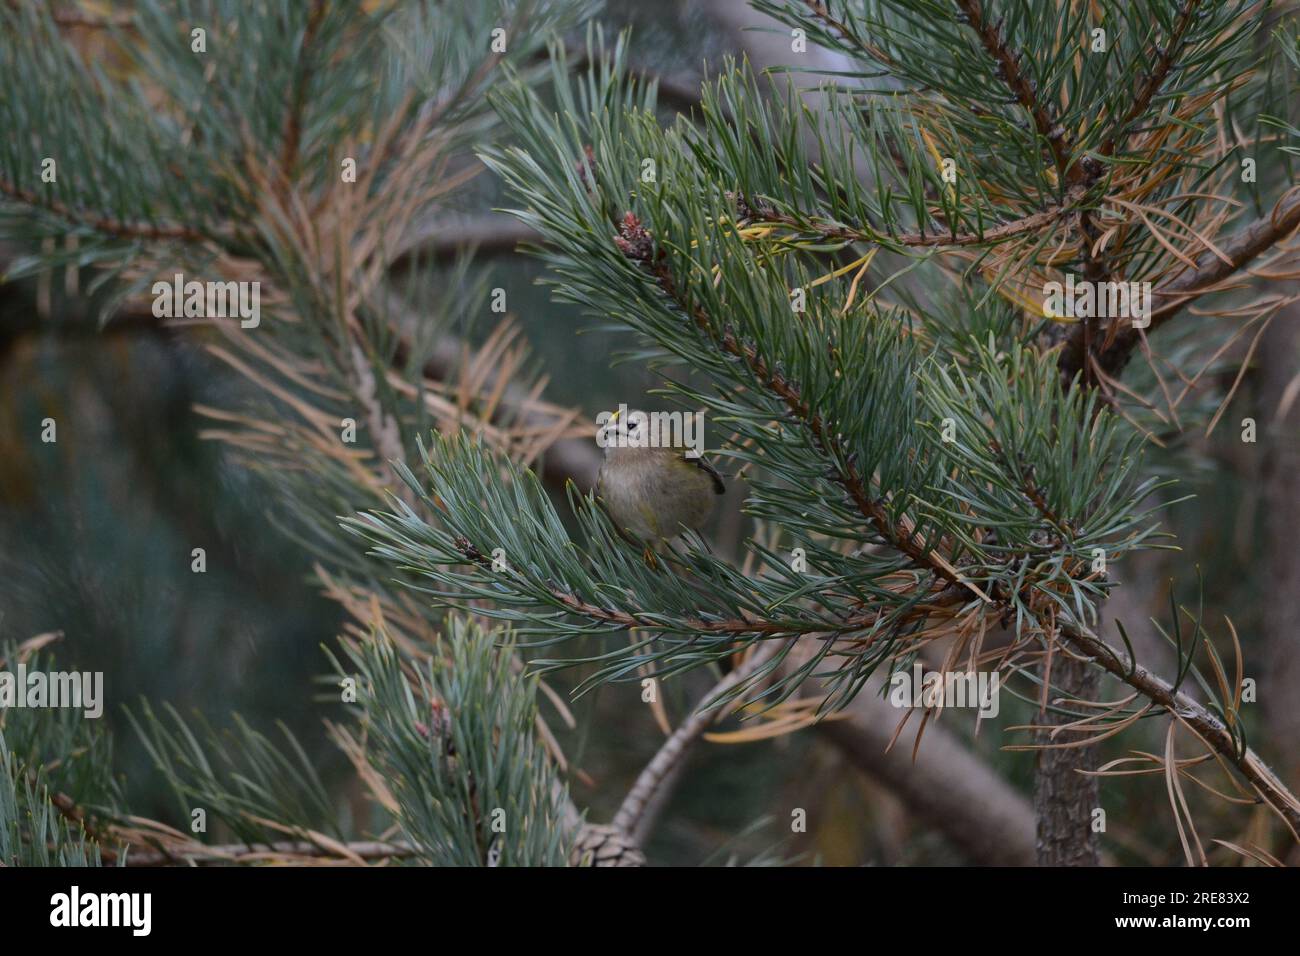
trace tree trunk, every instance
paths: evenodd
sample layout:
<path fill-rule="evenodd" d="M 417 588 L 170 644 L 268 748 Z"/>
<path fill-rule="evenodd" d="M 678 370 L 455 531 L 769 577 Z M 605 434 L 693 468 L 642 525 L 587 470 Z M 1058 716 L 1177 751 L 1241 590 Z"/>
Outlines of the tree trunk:
<path fill-rule="evenodd" d="M 1077 772 L 1082 769 L 1095 769 L 1095 747 L 1039 750 L 1035 772 L 1034 807 L 1037 820 L 1037 863 L 1041 866 L 1097 866 L 1099 862 L 1099 839 L 1093 828 L 1093 811 L 1100 806 L 1099 779 Z M 1051 675 L 1052 684 L 1067 696 L 1088 700 L 1096 699 L 1100 673 L 1089 664 L 1058 652 L 1053 656 Z M 1040 722 L 1053 727 L 1066 722 L 1072 718 L 1048 712 Z M 1046 730 L 1039 733 L 1039 744 L 1052 743 Z M 1056 743 L 1066 742 L 1072 737 L 1057 737 Z"/>
<path fill-rule="evenodd" d="M 1264 335 L 1258 352 L 1259 400 L 1255 412 L 1259 448 L 1263 454 L 1262 497 L 1258 567 L 1266 575 L 1262 613 L 1264 648 L 1262 666 L 1247 672 L 1258 675 L 1259 695 L 1271 744 L 1276 750 L 1278 772 L 1289 787 L 1300 785 L 1300 696 L 1295 689 L 1300 685 L 1300 551 L 1295 540 L 1300 515 L 1300 396 L 1294 394 L 1300 383 L 1300 308 L 1294 306 L 1277 315 Z"/>

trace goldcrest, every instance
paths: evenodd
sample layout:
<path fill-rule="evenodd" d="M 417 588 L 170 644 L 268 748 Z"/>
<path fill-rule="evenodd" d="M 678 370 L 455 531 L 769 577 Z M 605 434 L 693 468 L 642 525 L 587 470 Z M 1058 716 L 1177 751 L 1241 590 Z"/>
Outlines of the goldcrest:
<path fill-rule="evenodd" d="M 677 536 L 687 529 L 699 530 L 711 514 L 716 496 L 724 494 L 725 486 L 721 475 L 701 456 L 688 456 L 684 448 L 648 446 L 636 430 L 644 426 L 645 416 L 631 413 L 622 421 L 615 414 L 600 433 L 606 456 L 598 474 L 597 491 L 610 517 L 619 529 L 651 549 L 660 541 Z"/>

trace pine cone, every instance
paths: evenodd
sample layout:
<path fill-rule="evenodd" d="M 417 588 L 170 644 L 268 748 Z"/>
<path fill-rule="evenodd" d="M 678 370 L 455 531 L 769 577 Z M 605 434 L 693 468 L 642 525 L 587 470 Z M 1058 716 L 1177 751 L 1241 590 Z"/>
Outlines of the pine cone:
<path fill-rule="evenodd" d="M 630 836 L 620 829 L 609 825 L 597 825 L 589 824 L 583 827 L 570 858 L 570 865 L 581 867 L 635 867 L 644 866 L 646 862 L 645 856 L 632 840 Z"/>

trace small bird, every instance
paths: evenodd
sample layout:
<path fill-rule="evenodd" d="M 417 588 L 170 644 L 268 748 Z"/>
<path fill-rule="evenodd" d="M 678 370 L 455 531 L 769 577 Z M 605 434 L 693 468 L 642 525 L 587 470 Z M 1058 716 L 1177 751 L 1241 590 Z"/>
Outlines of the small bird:
<path fill-rule="evenodd" d="M 597 493 L 618 529 L 645 546 L 645 563 L 655 567 L 654 550 L 658 544 L 689 529 L 698 531 L 713 510 L 715 496 L 726 493 L 722 476 L 700 456 L 688 457 L 685 449 L 678 447 L 650 447 L 637 432 L 646 420 L 644 414 L 630 413 L 621 422 L 616 411 L 599 435 L 606 455 L 597 479 Z"/>

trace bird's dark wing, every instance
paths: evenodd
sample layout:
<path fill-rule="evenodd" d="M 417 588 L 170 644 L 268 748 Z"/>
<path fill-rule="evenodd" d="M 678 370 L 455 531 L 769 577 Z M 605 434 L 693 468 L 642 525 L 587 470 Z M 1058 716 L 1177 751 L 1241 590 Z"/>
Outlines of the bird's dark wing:
<path fill-rule="evenodd" d="M 726 490 L 722 476 L 702 456 L 692 457 L 682 454 L 682 459 L 688 463 L 692 464 L 709 475 L 712 481 L 714 493 L 718 495 L 724 494 Z"/>

